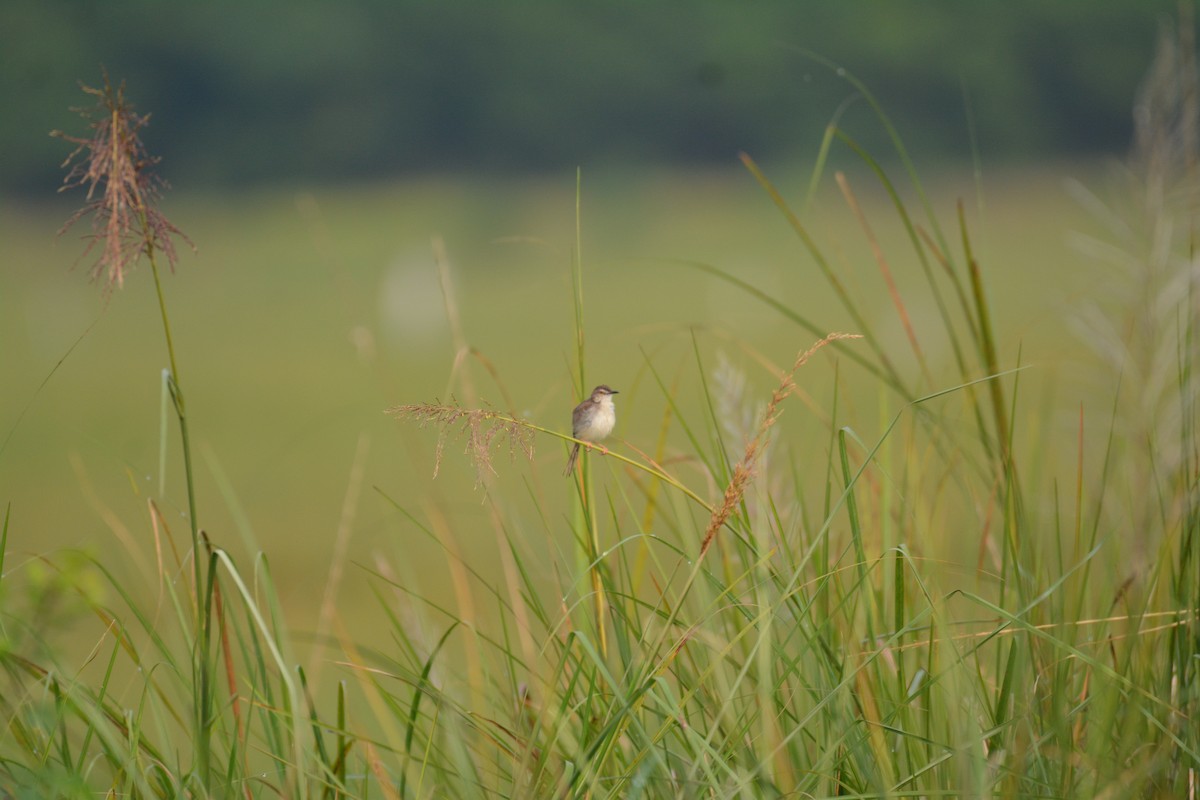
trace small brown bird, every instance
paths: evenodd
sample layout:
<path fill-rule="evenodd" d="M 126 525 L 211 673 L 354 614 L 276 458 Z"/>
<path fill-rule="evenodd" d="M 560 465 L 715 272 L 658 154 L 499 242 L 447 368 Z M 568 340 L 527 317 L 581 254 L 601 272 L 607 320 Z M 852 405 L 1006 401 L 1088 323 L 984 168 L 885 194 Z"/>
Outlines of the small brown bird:
<path fill-rule="evenodd" d="M 606 438 L 612 433 L 616 419 L 612 395 L 619 393 L 603 384 L 596 387 L 588 398 L 574 408 L 572 420 L 574 438 L 589 442 L 598 442 Z M 564 475 L 568 476 L 572 474 L 580 449 L 580 444 L 576 443 L 572 449 Z"/>

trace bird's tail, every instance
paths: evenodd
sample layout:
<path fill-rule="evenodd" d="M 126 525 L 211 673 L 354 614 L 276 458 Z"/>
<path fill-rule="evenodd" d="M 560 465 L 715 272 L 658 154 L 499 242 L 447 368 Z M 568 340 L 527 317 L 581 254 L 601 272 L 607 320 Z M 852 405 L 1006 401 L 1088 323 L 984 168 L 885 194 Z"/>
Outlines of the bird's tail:
<path fill-rule="evenodd" d="M 572 475 L 574 468 L 580 449 L 580 444 L 575 443 L 570 454 L 564 474 L 566 476 Z"/>

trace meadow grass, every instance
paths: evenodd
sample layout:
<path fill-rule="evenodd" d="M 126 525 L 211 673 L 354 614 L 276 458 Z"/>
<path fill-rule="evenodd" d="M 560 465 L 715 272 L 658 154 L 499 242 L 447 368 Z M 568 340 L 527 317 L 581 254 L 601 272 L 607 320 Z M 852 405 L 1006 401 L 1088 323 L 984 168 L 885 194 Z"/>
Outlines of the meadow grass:
<path fill-rule="evenodd" d="M 895 260 L 845 172 L 828 176 L 822 156 L 811 185 L 833 180 L 880 274 L 867 291 L 850 282 L 809 218 L 749 155 L 742 162 L 853 329 L 828 331 L 811 304 L 763 289 L 721 265 L 693 260 L 668 265 L 683 275 L 709 275 L 793 324 L 786 367 L 755 351 L 773 377 L 765 392 L 694 332 L 679 357 L 646 349 L 618 409 L 654 408 L 654 436 L 588 448 L 575 480 L 539 478 L 537 450 L 559 451 L 571 438 L 530 418 L 513 400 L 506 376 L 467 333 L 468 321 L 439 250 L 440 295 L 453 342 L 451 376 L 442 399 L 399 397 L 391 405 L 398 422 L 437 429 L 428 471 L 468 460 L 477 489 L 412 506 L 387 485 L 366 486 L 364 439 L 358 441 L 329 572 L 303 588 L 324 598 L 310 635 L 289 624 L 268 549 L 210 542 L 193 507 L 183 533 L 153 494 L 145 500 L 145 525 L 115 553 L 50 555 L 7 563 L 11 505 L 0 528 L 3 687 L 0 792 L 17 797 L 270 797 L 1192 797 L 1200 764 L 1200 508 L 1197 497 L 1193 220 L 1188 203 L 1197 177 L 1152 141 L 1131 166 L 1118 207 L 1101 206 L 1110 236 L 1085 243 L 1097 260 L 1112 264 L 1111 300 L 1080 314 L 1080 325 L 1121 377 L 1118 391 L 1080 401 L 1071 437 L 1044 419 L 1043 399 L 1029 396 L 1020 343 L 1004 340 L 965 211 L 938 217 L 898 139 L 891 169 L 833 129 L 829 146 L 841 142 L 882 186 L 922 287 L 896 283 Z M 593 365 L 604 340 L 589 323 L 594 276 L 583 243 L 586 191 L 577 182 L 567 304 L 574 318 L 570 381 L 579 397 L 598 379 Z M 348 565 L 343 546 L 364 493 L 388 505 L 412 538 L 370 564 Z M 352 612 L 338 607 L 338 586 L 347 579 L 369 583 L 384 622 L 368 637 L 353 632 Z M 164 393 L 188 476 L 194 467 L 173 351 Z M 66 658 L 55 627 L 64 603 L 96 620 L 71 631 L 89 644 L 84 658 Z M 147 258 L 160 251 L 144 220 L 129 223 Z M 870 306 L 883 298 L 896 317 L 885 334 Z M 171 331 L 169 306 L 152 262 L 164 333 Z M 444 559 L 445 591 L 427 558 L 430 548 Z M 231 507 L 239 493 L 212 468 Z M 133 584 L 117 562 L 135 562 Z M 551 494 L 570 495 L 570 513 Z"/>

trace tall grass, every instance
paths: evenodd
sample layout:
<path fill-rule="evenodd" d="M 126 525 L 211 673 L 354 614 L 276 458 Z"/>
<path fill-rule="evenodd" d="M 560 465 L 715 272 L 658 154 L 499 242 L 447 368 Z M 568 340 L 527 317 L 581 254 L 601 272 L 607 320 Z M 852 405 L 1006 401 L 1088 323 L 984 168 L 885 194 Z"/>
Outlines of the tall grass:
<path fill-rule="evenodd" d="M 743 156 L 748 173 L 857 327 L 852 336 L 831 333 L 790 298 L 772 297 L 713 264 L 666 265 L 718 276 L 796 323 L 795 359 L 760 396 L 731 364 L 715 367 L 698 337 L 686 390 L 649 354 L 641 368 L 662 420 L 656 443 L 625 442 L 605 456 L 590 452 L 578 483 L 563 481 L 578 510 L 568 521 L 553 518 L 532 482 L 527 497 L 503 495 L 494 472 L 525 469 L 523 460 L 495 461 L 501 443 L 524 455 L 571 437 L 517 415 L 497 372 L 464 335 L 441 248 L 438 259 L 457 356 L 449 392 L 467 404 L 408 401 L 392 413 L 467 439 L 498 559 L 491 564 L 459 540 L 486 536 L 437 507 L 417 514 L 393 502 L 394 513 L 447 554 L 455 602 L 441 605 L 412 580 L 413 566 L 379 561 L 369 575 L 389 624 L 371 643 L 353 641 L 327 618 L 336 688 L 322 693 L 298 664 L 265 553 L 242 565 L 195 529 L 183 548 L 153 499 L 147 505 L 145 586 L 133 591 L 113 575 L 110 559 L 55 556 L 14 569 L 1 555 L 5 737 L 0 740 L 0 794 L 15 796 L 258 797 L 1194 797 L 1200 764 L 1200 555 L 1194 358 L 1194 136 L 1180 133 L 1187 170 L 1169 159 L 1149 204 L 1109 216 L 1129 275 L 1155 286 L 1151 303 L 1098 308 L 1089 320 L 1108 323 L 1126 382 L 1118 396 L 1086 401 L 1088 412 L 1109 415 L 1105 444 L 1097 450 L 1082 413 L 1069 439 L 1027 429 L 1019 348 L 995 327 L 982 263 L 961 209 L 952 220 L 936 219 L 899 138 L 894 138 L 902 181 L 833 126 L 826 141 L 861 159 L 889 195 L 938 325 L 912 325 L 912 304 L 891 276 L 900 256 L 884 252 L 846 174 L 833 175 L 873 254 L 904 335 L 895 343 L 875 331 L 865 297 L 843 284 L 833 258 L 761 166 Z M 64 663 L 48 641 L 56 611 L 69 601 L 95 618 L 93 652 L 83 665 Z M 1154 100 L 1147 119 L 1196 120 L 1194 65 L 1170 39 L 1176 59 L 1160 72 L 1186 89 Z M 579 246 L 572 261 L 576 390 L 586 392 L 585 263 Z M 876 437 L 841 392 L 850 374 L 876 386 L 881 432 Z M 815 415 L 796 402 L 797 384 L 829 384 Z M 483 366 L 507 410 L 486 406 L 471 363 Z M 798 425 L 823 425 L 824 448 L 798 447 Z M 116 603 L 88 590 L 86 574 L 98 574 Z M 855 84 L 890 132 L 893 128 L 866 87 Z M 178 422 L 187 424 L 171 354 Z M 828 180 L 824 153 L 811 184 Z"/>

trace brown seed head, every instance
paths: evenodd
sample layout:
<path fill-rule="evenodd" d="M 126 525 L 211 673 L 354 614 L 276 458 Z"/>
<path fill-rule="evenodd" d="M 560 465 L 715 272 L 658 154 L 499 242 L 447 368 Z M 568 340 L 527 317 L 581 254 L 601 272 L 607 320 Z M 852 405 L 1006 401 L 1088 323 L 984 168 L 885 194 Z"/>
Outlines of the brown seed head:
<path fill-rule="evenodd" d="M 125 274 L 143 254 L 150 255 L 156 250 L 164 255 L 172 269 L 178 258 L 172 237 L 179 236 L 191 247 L 191 241 L 157 210 L 157 201 L 166 184 L 153 170 L 160 159 L 148 154 L 139 133 L 148 123 L 150 115 L 138 115 L 126 100 L 124 83 L 114 89 L 106 72 L 102 89 L 80 84 L 81 90 L 97 99 L 93 108 L 72 108 L 87 122 L 91 132 L 90 137 L 76 137 L 57 130 L 50 134 L 76 145 L 62 166 L 69 169 L 60 191 L 86 186 L 86 204 L 66 221 L 59 231 L 60 235 L 85 216 L 92 216 L 92 230 L 85 238 L 88 242 L 81 258 L 100 248 L 90 271 L 92 278 L 107 276 L 106 292 L 123 285 Z"/>
<path fill-rule="evenodd" d="M 467 441 L 465 448 L 476 468 L 477 484 L 483 483 L 487 473 L 495 473 L 492 463 L 492 445 L 500 440 L 507 439 L 511 458 L 519 453 L 533 460 L 533 433 L 525 421 L 491 409 L 466 409 L 453 402 L 446 404 L 435 402 L 402 405 L 387 409 L 386 413 L 398 419 L 415 421 L 422 426 L 431 424 L 439 429 L 434 471 L 434 478 L 438 474 L 447 436 L 464 433 Z"/>

